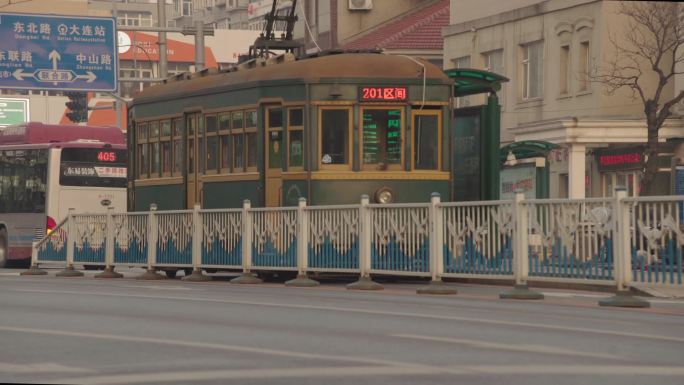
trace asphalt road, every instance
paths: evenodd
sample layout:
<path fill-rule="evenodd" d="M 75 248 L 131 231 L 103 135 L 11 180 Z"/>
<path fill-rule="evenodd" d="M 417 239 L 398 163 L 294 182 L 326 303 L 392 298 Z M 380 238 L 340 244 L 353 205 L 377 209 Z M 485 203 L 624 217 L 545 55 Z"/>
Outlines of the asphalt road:
<path fill-rule="evenodd" d="M 460 294 L 446 297 L 415 295 L 416 284 L 390 284 L 381 292 L 347 291 L 341 283 L 330 283 L 317 288 L 287 288 L 279 284 L 239 286 L 225 282 L 191 283 L 172 280 L 150 282 L 131 279 L 57 278 L 53 275 L 40 277 L 19 277 L 16 270 L 0 270 L 0 382 L 79 384 L 451 384 L 638 384 L 684 384 L 684 300 L 653 300 L 651 309 L 627 309 L 601 308 L 596 303 L 605 293 L 543 290 L 548 298 L 540 302 L 500 301 L 496 295 L 504 288 L 478 285 L 456 285 Z"/>

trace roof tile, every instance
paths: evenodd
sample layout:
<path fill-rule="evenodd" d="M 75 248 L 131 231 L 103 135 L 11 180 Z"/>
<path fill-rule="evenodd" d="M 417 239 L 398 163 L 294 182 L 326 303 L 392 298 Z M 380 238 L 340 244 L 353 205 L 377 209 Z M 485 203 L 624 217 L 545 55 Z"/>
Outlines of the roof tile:
<path fill-rule="evenodd" d="M 344 49 L 367 49 L 372 48 L 395 49 L 443 49 L 442 28 L 449 25 L 449 0 L 440 0 L 425 7 L 409 13 L 398 19 L 381 26 L 377 29 L 345 45 Z"/>

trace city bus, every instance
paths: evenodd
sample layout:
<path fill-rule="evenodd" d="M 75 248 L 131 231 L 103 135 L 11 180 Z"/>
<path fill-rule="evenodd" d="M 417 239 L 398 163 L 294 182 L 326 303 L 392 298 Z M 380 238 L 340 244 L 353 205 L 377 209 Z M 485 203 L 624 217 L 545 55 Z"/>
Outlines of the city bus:
<path fill-rule="evenodd" d="M 25 124 L 0 128 L 0 268 L 8 264 L 25 265 L 30 262 L 32 241 L 40 239 L 66 217 L 69 209 L 73 208 L 78 212 L 105 212 L 109 206 L 122 211 L 126 211 L 126 196 L 127 156 L 125 135 L 119 128 L 66 125 L 54 125 L 30 122 Z"/>

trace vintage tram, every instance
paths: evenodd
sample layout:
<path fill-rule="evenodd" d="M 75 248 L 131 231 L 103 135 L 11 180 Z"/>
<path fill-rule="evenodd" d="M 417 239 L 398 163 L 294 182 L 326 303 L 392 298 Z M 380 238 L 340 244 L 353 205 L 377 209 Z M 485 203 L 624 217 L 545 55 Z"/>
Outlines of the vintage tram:
<path fill-rule="evenodd" d="M 450 197 L 450 104 L 454 83 L 440 68 L 424 60 L 373 52 L 333 52 L 296 59 L 288 53 L 266 60 L 259 58 L 227 70 L 208 69 L 192 74 L 180 74 L 160 84 L 143 90 L 129 105 L 129 210 L 146 210 L 153 202 L 161 209 L 186 209 L 199 202 L 203 208 L 238 207 L 248 198 L 254 206 L 294 206 L 302 196 L 312 205 L 356 203 L 364 193 L 377 202 L 425 202 L 433 191 Z"/>

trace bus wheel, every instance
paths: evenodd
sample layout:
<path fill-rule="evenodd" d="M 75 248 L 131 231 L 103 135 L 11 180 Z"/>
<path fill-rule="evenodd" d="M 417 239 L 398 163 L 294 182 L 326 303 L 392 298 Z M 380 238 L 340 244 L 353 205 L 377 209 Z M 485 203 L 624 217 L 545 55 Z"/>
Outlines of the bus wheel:
<path fill-rule="evenodd" d="M 165 273 L 167 277 L 172 279 L 176 277 L 178 270 L 172 269 L 168 270 L 165 270 Z"/>
<path fill-rule="evenodd" d="M 8 251 L 7 232 L 5 228 L 1 228 L 3 229 L 0 229 L 0 268 L 4 268 L 7 264 L 8 256 Z"/>

